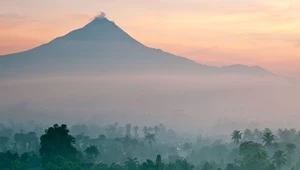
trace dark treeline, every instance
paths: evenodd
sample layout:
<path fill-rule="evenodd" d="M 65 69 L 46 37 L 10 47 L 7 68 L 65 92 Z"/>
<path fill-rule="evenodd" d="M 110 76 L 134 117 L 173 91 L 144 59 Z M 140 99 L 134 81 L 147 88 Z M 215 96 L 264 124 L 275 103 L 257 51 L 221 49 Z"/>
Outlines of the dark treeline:
<path fill-rule="evenodd" d="M 255 129 L 254 130 L 248 129 L 241 131 L 236 130 L 227 136 L 232 140 L 220 139 L 213 139 L 208 137 L 198 136 L 190 136 L 177 133 L 173 130 L 167 128 L 162 124 L 154 126 L 147 126 L 141 127 L 130 124 L 122 126 L 117 123 L 105 126 L 79 124 L 68 127 L 65 125 L 55 125 L 47 128 L 32 123 L 28 129 L 13 124 L 9 125 L 0 124 L 0 169 L 5 170 L 118 170 L 229 170 L 300 170 L 299 164 L 300 142 L 300 132 L 295 129 L 279 129 L 273 131 L 267 128 L 263 130 Z"/>

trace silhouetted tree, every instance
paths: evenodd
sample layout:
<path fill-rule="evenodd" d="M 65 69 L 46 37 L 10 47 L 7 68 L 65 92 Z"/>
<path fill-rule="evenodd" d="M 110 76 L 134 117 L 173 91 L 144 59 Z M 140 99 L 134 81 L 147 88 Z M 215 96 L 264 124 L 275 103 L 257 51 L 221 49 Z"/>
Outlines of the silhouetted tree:
<path fill-rule="evenodd" d="M 39 144 L 38 138 L 35 132 L 29 132 L 25 135 L 25 139 L 28 145 L 28 149 L 32 151 L 32 150 L 36 150 Z"/>
<path fill-rule="evenodd" d="M 288 154 L 291 155 L 295 152 L 293 151 L 298 147 L 296 145 L 292 143 L 288 143 L 287 145 L 286 143 L 286 149 Z"/>
<path fill-rule="evenodd" d="M 242 133 L 239 132 L 241 131 L 236 130 L 232 133 L 231 137 L 232 135 L 232 139 L 235 144 L 239 144 L 241 139 L 242 139 Z"/>
<path fill-rule="evenodd" d="M 126 131 L 125 135 L 131 138 L 132 125 L 130 124 L 126 124 L 125 129 L 126 127 Z"/>
<path fill-rule="evenodd" d="M 149 133 L 148 128 L 149 127 L 145 126 L 143 128 L 144 137 L 145 136 Z"/>
<path fill-rule="evenodd" d="M 263 134 L 269 133 L 273 133 L 272 132 L 270 128 L 266 128 L 263 130 Z"/>
<path fill-rule="evenodd" d="M 154 170 L 155 169 L 155 165 L 153 161 L 148 159 L 147 158 L 146 162 L 142 163 L 141 167 L 140 165 L 140 170 Z"/>
<path fill-rule="evenodd" d="M 128 158 L 126 162 L 125 163 L 125 167 L 129 170 L 137 170 L 138 169 L 139 161 L 138 163 L 137 158 L 131 159 L 133 158 Z"/>
<path fill-rule="evenodd" d="M 151 134 L 149 133 L 145 136 L 145 140 L 148 140 L 148 142 L 151 148 L 152 148 L 152 142 L 155 142 L 155 134 Z"/>
<path fill-rule="evenodd" d="M 91 146 L 87 147 L 84 151 L 84 152 L 88 157 L 90 159 L 94 161 L 100 154 L 100 153 L 97 147 L 95 146 Z"/>
<path fill-rule="evenodd" d="M 283 151 L 279 150 L 275 152 L 272 158 L 273 162 L 279 170 L 281 170 L 282 166 L 283 166 L 285 165 L 287 161 L 286 159 L 286 155 Z"/>
<path fill-rule="evenodd" d="M 161 155 L 157 155 L 156 159 L 155 168 L 157 170 L 161 170 L 165 167 L 164 166 L 161 159 Z"/>
<path fill-rule="evenodd" d="M 133 129 L 134 134 L 134 138 L 139 139 L 139 132 L 138 134 L 139 127 L 138 126 L 134 126 Z"/>
<path fill-rule="evenodd" d="M 265 146 L 271 146 L 273 141 L 275 140 L 275 136 L 271 133 L 273 132 L 267 132 L 263 135 L 262 139 L 265 144 Z"/>
<path fill-rule="evenodd" d="M 269 168 L 271 165 L 267 158 L 267 154 L 264 149 L 262 145 L 258 143 L 256 143 L 252 141 L 246 141 L 248 142 L 243 142 L 239 147 L 241 157 L 242 155 L 242 160 L 240 163 L 241 169 L 258 170 L 264 170 L 269 169 Z"/>
<path fill-rule="evenodd" d="M 45 130 L 45 134 L 41 136 L 40 141 L 41 148 L 40 149 L 40 154 L 45 161 L 47 161 L 57 156 L 61 156 L 67 159 L 73 160 L 76 159 L 77 149 L 72 145 L 75 144 L 75 139 L 73 136 L 69 135 L 69 130 L 68 130 L 66 125 L 64 125 L 64 124 L 60 126 L 56 124 L 54 126 L 49 128 Z"/>

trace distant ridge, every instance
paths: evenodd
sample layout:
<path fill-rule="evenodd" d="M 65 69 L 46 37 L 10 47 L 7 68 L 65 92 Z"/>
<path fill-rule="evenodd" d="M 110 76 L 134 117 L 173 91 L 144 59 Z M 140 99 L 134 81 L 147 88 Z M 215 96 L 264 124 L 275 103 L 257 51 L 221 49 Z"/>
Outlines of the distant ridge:
<path fill-rule="evenodd" d="M 239 64 L 235 64 L 233 65 L 225 66 L 221 67 L 221 70 L 225 72 L 232 73 L 243 73 L 248 74 L 246 73 L 251 74 L 270 74 L 270 75 L 274 74 L 266 70 L 259 66 L 251 66 Z"/>
<path fill-rule="evenodd" d="M 234 65 L 223 67 L 215 67 L 200 64 L 186 58 L 177 56 L 163 51 L 159 49 L 148 48 L 133 38 L 125 32 L 113 22 L 104 17 L 97 17 L 83 27 L 75 30 L 63 36 L 56 38 L 48 43 L 37 47 L 30 50 L 18 53 L 0 56 L 0 78 L 5 78 L 29 76 L 46 76 L 62 74 L 81 74 L 134 73 L 168 73 L 211 74 L 243 74 L 266 75 L 273 75 L 269 71 L 257 66 Z"/>

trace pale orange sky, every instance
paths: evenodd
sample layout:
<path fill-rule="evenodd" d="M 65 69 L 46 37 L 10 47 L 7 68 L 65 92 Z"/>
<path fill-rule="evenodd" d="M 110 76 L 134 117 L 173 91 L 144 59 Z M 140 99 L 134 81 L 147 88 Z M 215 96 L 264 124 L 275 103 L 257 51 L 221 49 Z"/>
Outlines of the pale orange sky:
<path fill-rule="evenodd" d="M 105 12 L 108 18 L 113 21 L 137 40 L 148 46 L 162 49 L 169 52 L 192 59 L 200 63 L 219 66 L 233 64 L 259 65 L 271 71 L 288 76 L 300 77 L 300 0 L 294 0 L 150 0 L 53 0 L 49 1 L 35 0 L 0 0 L 0 54 L 12 53 L 28 49 L 47 42 L 72 30 L 83 26 L 101 11 Z"/>

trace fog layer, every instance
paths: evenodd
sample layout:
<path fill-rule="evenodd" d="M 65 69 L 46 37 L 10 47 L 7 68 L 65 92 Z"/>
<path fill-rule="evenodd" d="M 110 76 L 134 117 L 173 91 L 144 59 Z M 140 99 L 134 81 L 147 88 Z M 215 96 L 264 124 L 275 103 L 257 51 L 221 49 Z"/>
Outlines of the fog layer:
<path fill-rule="evenodd" d="M 87 123 L 108 124 L 117 121 L 124 124 L 130 122 L 144 124 L 164 123 L 173 128 L 185 131 L 193 129 L 213 133 L 226 133 L 236 128 L 283 127 L 294 127 L 299 128 L 298 122 L 299 118 L 298 114 L 300 109 L 300 82 L 274 77 L 264 77 L 256 78 L 249 76 L 212 76 L 208 77 L 200 76 L 172 75 L 121 75 L 107 75 L 103 76 L 81 77 L 76 76 L 28 79 L 24 80 L 0 80 L 0 105 L 1 111 L 0 118 L 7 121 L 11 119 L 15 121 L 33 120 L 43 123 Z"/>

